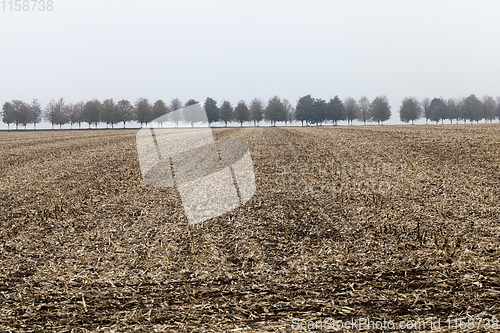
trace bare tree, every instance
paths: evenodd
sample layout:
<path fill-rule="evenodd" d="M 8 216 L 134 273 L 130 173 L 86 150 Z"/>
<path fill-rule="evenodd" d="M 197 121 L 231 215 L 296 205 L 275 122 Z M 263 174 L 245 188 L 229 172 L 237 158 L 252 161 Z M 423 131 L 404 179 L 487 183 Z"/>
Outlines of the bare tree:
<path fill-rule="evenodd" d="M 389 104 L 388 98 L 385 96 L 380 96 L 376 98 L 375 98 L 370 105 L 370 114 L 371 118 L 379 124 L 384 122 L 385 121 L 390 119 L 391 115 L 391 107 Z"/>
<path fill-rule="evenodd" d="M 410 120 L 414 125 L 414 121 L 420 118 L 422 112 L 422 108 L 421 105 L 417 99 L 412 97 L 409 97 L 404 99 L 400 108 L 400 120 L 403 122 L 408 123 Z"/>
<path fill-rule="evenodd" d="M 421 103 L 423 111 L 423 114 L 426 119 L 426 123 L 427 125 L 429 118 L 430 120 L 432 116 L 430 112 L 430 107 L 431 103 L 430 99 L 426 97 L 426 98 L 423 99 Z"/>
<path fill-rule="evenodd" d="M 37 99 L 33 99 L 33 100 L 30 106 L 31 110 L 31 123 L 33 123 L 34 127 L 34 129 L 36 129 L 36 125 L 41 122 L 42 110 L 41 104 L 39 103 Z"/>
<path fill-rule="evenodd" d="M 142 124 L 145 123 L 147 128 L 147 124 L 153 120 L 153 118 L 152 107 L 147 98 L 140 98 L 136 101 L 135 106 L 135 119 L 141 124 L 141 128 L 142 128 Z"/>
<path fill-rule="evenodd" d="M 76 113 L 74 112 L 75 106 L 75 104 L 71 103 L 64 105 L 64 112 L 66 115 L 70 124 L 70 128 L 73 129 L 73 124 L 76 123 Z"/>
<path fill-rule="evenodd" d="M 227 123 L 232 121 L 234 118 L 234 113 L 233 108 L 230 102 L 226 100 L 224 100 L 220 108 L 220 120 L 224 121 L 225 125 L 225 127 L 227 127 Z"/>
<path fill-rule="evenodd" d="M 27 124 L 31 122 L 31 110 L 30 106 L 26 103 L 22 101 L 18 100 L 14 100 L 12 103 L 14 107 L 16 118 L 15 116 L 16 129 L 18 129 L 18 125 L 20 124 L 21 125 L 26 129 Z"/>
<path fill-rule="evenodd" d="M 446 104 L 447 110 L 446 114 L 448 119 L 449 119 L 451 124 L 452 124 L 453 119 L 456 119 L 457 125 L 459 121 L 462 117 L 461 112 L 460 102 L 455 99 L 451 98 L 447 100 Z"/>
<path fill-rule="evenodd" d="M 84 104 L 84 106 L 82 114 L 82 121 L 88 123 L 90 130 L 91 124 L 95 124 L 95 128 L 97 128 L 97 126 L 100 121 L 100 112 L 102 105 L 99 100 L 95 99 L 88 101 Z"/>
<path fill-rule="evenodd" d="M 126 122 L 130 122 L 130 121 L 134 120 L 134 106 L 127 100 L 120 100 L 117 104 L 118 111 L 120 115 L 120 121 L 123 122 L 123 128 L 126 128 Z"/>
<path fill-rule="evenodd" d="M 8 130 L 10 130 L 10 124 L 15 122 L 16 115 L 15 114 L 15 110 L 13 104 L 10 102 L 5 102 L 2 108 L 2 122 L 6 123 L 8 126 Z"/>
<path fill-rule="evenodd" d="M 153 117 L 157 123 L 158 123 L 162 126 L 164 119 L 164 117 L 160 117 L 166 114 L 169 110 L 164 101 L 160 99 L 155 102 L 152 108 L 153 116 Z"/>
<path fill-rule="evenodd" d="M 244 122 L 249 120 L 250 118 L 249 110 L 246 104 L 243 100 L 240 100 L 234 110 L 234 119 L 240 123 L 240 127 L 242 127 Z"/>
<path fill-rule="evenodd" d="M 169 109 L 172 113 L 169 118 L 172 121 L 176 124 L 176 127 L 178 127 L 178 123 L 183 120 L 181 117 L 182 116 L 180 112 L 172 112 L 182 108 L 182 103 L 179 98 L 174 98 L 171 102 L 169 106 Z"/>
<path fill-rule="evenodd" d="M 286 112 L 285 125 L 286 127 L 288 122 L 291 124 L 294 118 L 295 110 L 294 106 L 286 99 L 283 99 L 283 103 L 285 107 Z"/>
<path fill-rule="evenodd" d="M 358 119 L 363 122 L 365 126 L 366 124 L 367 123 L 365 122 L 370 121 L 370 112 L 369 114 L 370 108 L 370 103 L 369 99 L 365 96 L 364 96 L 362 97 L 361 97 L 358 103 L 359 107 L 360 110 Z"/>
<path fill-rule="evenodd" d="M 67 115 L 65 112 L 65 103 L 62 97 L 58 101 L 52 100 L 50 101 L 45 110 L 45 114 L 44 115 L 45 119 L 51 123 L 53 130 L 55 124 L 58 124 L 61 128 L 63 124 L 67 123 L 69 120 Z"/>
<path fill-rule="evenodd" d="M 346 110 L 348 124 L 352 125 L 352 121 L 359 118 L 360 116 L 360 108 L 357 101 L 353 98 L 349 97 L 345 99 L 344 103 Z"/>
<path fill-rule="evenodd" d="M 496 99 L 497 105 L 497 110 L 496 108 L 497 116 L 500 123 L 500 97 L 499 95 Z"/>
<path fill-rule="evenodd" d="M 111 124 L 112 128 L 114 128 L 114 124 L 120 122 L 120 115 L 119 110 L 117 106 L 112 98 L 103 101 L 101 111 L 101 120 L 106 123 L 106 128 L 108 128 L 108 124 Z"/>
<path fill-rule="evenodd" d="M 251 115 L 251 119 L 254 123 L 254 126 L 259 126 L 259 122 L 263 120 L 264 114 L 264 102 L 260 99 L 256 98 L 255 97 L 250 104 L 249 109 Z"/>
<path fill-rule="evenodd" d="M 217 106 L 217 102 L 213 99 L 209 97 L 205 100 L 204 106 L 205 112 L 206 112 L 209 124 L 209 127 L 211 127 L 211 123 L 215 122 L 219 120 L 220 116 L 219 108 Z"/>
<path fill-rule="evenodd" d="M 490 123 L 496 118 L 497 104 L 495 100 L 492 96 L 484 96 L 482 99 L 482 110 L 483 116 L 485 120 L 485 124 L 489 119 Z"/>

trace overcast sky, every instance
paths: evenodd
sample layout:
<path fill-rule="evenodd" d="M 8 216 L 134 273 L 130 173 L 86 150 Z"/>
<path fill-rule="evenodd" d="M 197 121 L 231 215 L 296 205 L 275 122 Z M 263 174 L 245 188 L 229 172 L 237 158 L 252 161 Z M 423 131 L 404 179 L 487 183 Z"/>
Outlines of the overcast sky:
<path fill-rule="evenodd" d="M 68 102 L 93 99 L 128 99 L 133 102 L 140 97 L 169 101 L 177 96 L 183 101 L 192 98 L 202 101 L 209 96 L 220 102 L 225 98 L 233 103 L 243 99 L 249 103 L 255 96 L 266 100 L 275 95 L 295 103 L 302 95 L 310 94 L 314 97 L 328 99 L 338 94 L 340 98 L 388 95 L 393 115 L 390 124 L 399 122 L 399 106 L 404 97 L 462 97 L 473 93 L 480 97 L 484 95 L 500 96 L 500 0 L 332 0 L 284 1 L 272 0 L 232 1 L 188 0 L 179 1 L 79 0 L 53 0 L 53 11 L 11 11 L 8 4 L 0 12 L 0 103 L 18 98 L 27 102 L 36 97 L 44 105 L 52 99 L 63 97 Z"/>

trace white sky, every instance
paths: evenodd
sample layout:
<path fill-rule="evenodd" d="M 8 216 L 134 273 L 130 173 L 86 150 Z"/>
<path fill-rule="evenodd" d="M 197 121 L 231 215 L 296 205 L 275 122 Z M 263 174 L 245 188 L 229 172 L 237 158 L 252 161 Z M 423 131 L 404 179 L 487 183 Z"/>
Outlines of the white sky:
<path fill-rule="evenodd" d="M 62 97 L 69 102 L 99 98 L 129 99 L 132 103 L 139 97 L 169 101 L 178 96 L 184 103 L 189 97 L 202 101 L 207 97 L 215 98 L 220 103 L 224 98 L 234 103 L 241 99 L 250 102 L 255 96 L 266 100 L 275 95 L 295 103 L 299 97 L 308 94 L 326 99 L 338 95 L 342 98 L 367 96 L 371 99 L 382 94 L 387 95 L 392 106 L 393 117 L 389 123 L 399 123 L 399 106 L 404 97 L 461 97 L 473 94 L 500 96 L 500 0 L 287 0 L 217 1 L 185 0 L 181 1 L 127 0 L 54 0 L 53 11 L 16 12 L 0 6 L 0 104 L 16 98 L 28 102 L 37 97 L 44 105 L 52 99 Z"/>

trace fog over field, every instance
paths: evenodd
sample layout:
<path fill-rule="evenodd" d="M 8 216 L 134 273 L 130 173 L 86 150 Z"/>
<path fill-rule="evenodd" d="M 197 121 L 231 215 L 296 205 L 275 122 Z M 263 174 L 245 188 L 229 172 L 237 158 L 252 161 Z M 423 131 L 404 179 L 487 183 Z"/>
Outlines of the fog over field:
<path fill-rule="evenodd" d="M 451 98 L 471 95 L 500 95 L 500 64 L 497 58 L 500 48 L 496 40 L 500 25 L 498 0 L 429 1 L 366 0 L 346 1 L 181 1 L 98 1 L 54 0 L 50 11 L 39 6 L 26 12 L 0 3 L 0 103 L 16 99 L 29 102 L 36 97 L 44 106 L 52 99 L 62 98 L 71 103 L 96 98 L 102 100 L 109 98 L 135 100 L 140 97 L 169 100 L 174 98 L 203 100 L 210 96 L 221 103 L 225 98 L 234 104 L 243 98 L 247 103 L 256 97 L 266 100 L 275 95 L 295 103 L 300 97 L 308 94 L 328 100 L 338 94 L 340 98 L 368 96 L 370 100 L 380 95 L 387 95 L 393 111 L 389 124 L 399 123 L 397 111 L 404 97 L 431 98 L 438 97 Z"/>
<path fill-rule="evenodd" d="M 369 319 L 378 321 L 363 331 L 446 332 L 470 328 L 488 332 L 500 329 L 500 42 L 500 0 L 143 0 L 0 0 L 0 332 L 289 332 L 324 331 L 334 318 L 344 325 Z M 400 326 L 377 326 L 388 321 Z"/>

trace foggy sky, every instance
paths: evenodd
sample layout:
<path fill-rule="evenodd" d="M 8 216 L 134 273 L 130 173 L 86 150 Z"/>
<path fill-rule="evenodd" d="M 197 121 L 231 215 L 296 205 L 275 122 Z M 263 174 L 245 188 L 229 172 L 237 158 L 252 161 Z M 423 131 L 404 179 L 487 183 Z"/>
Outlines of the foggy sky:
<path fill-rule="evenodd" d="M 257 97 L 267 100 L 275 94 L 295 104 L 299 97 L 307 94 L 328 100 L 338 94 L 340 98 L 368 96 L 370 100 L 379 95 L 387 95 L 392 107 L 392 123 L 399 123 L 399 106 L 404 97 L 464 97 L 470 94 L 500 96 L 500 46 L 498 35 L 500 31 L 500 0 L 383 0 L 237 1 L 185 0 L 181 1 L 77 0 L 54 0 L 53 11 L 0 11 L 0 103 L 16 99 L 28 102 L 37 97 L 44 106 L 51 100 L 62 97 L 68 102 L 107 98 L 135 100 L 141 96 L 153 101 L 160 99 L 168 102 L 177 96 L 184 102 L 191 98 L 201 101 L 210 96 L 221 103 L 224 98 L 235 104 L 242 99 L 248 102 Z"/>

